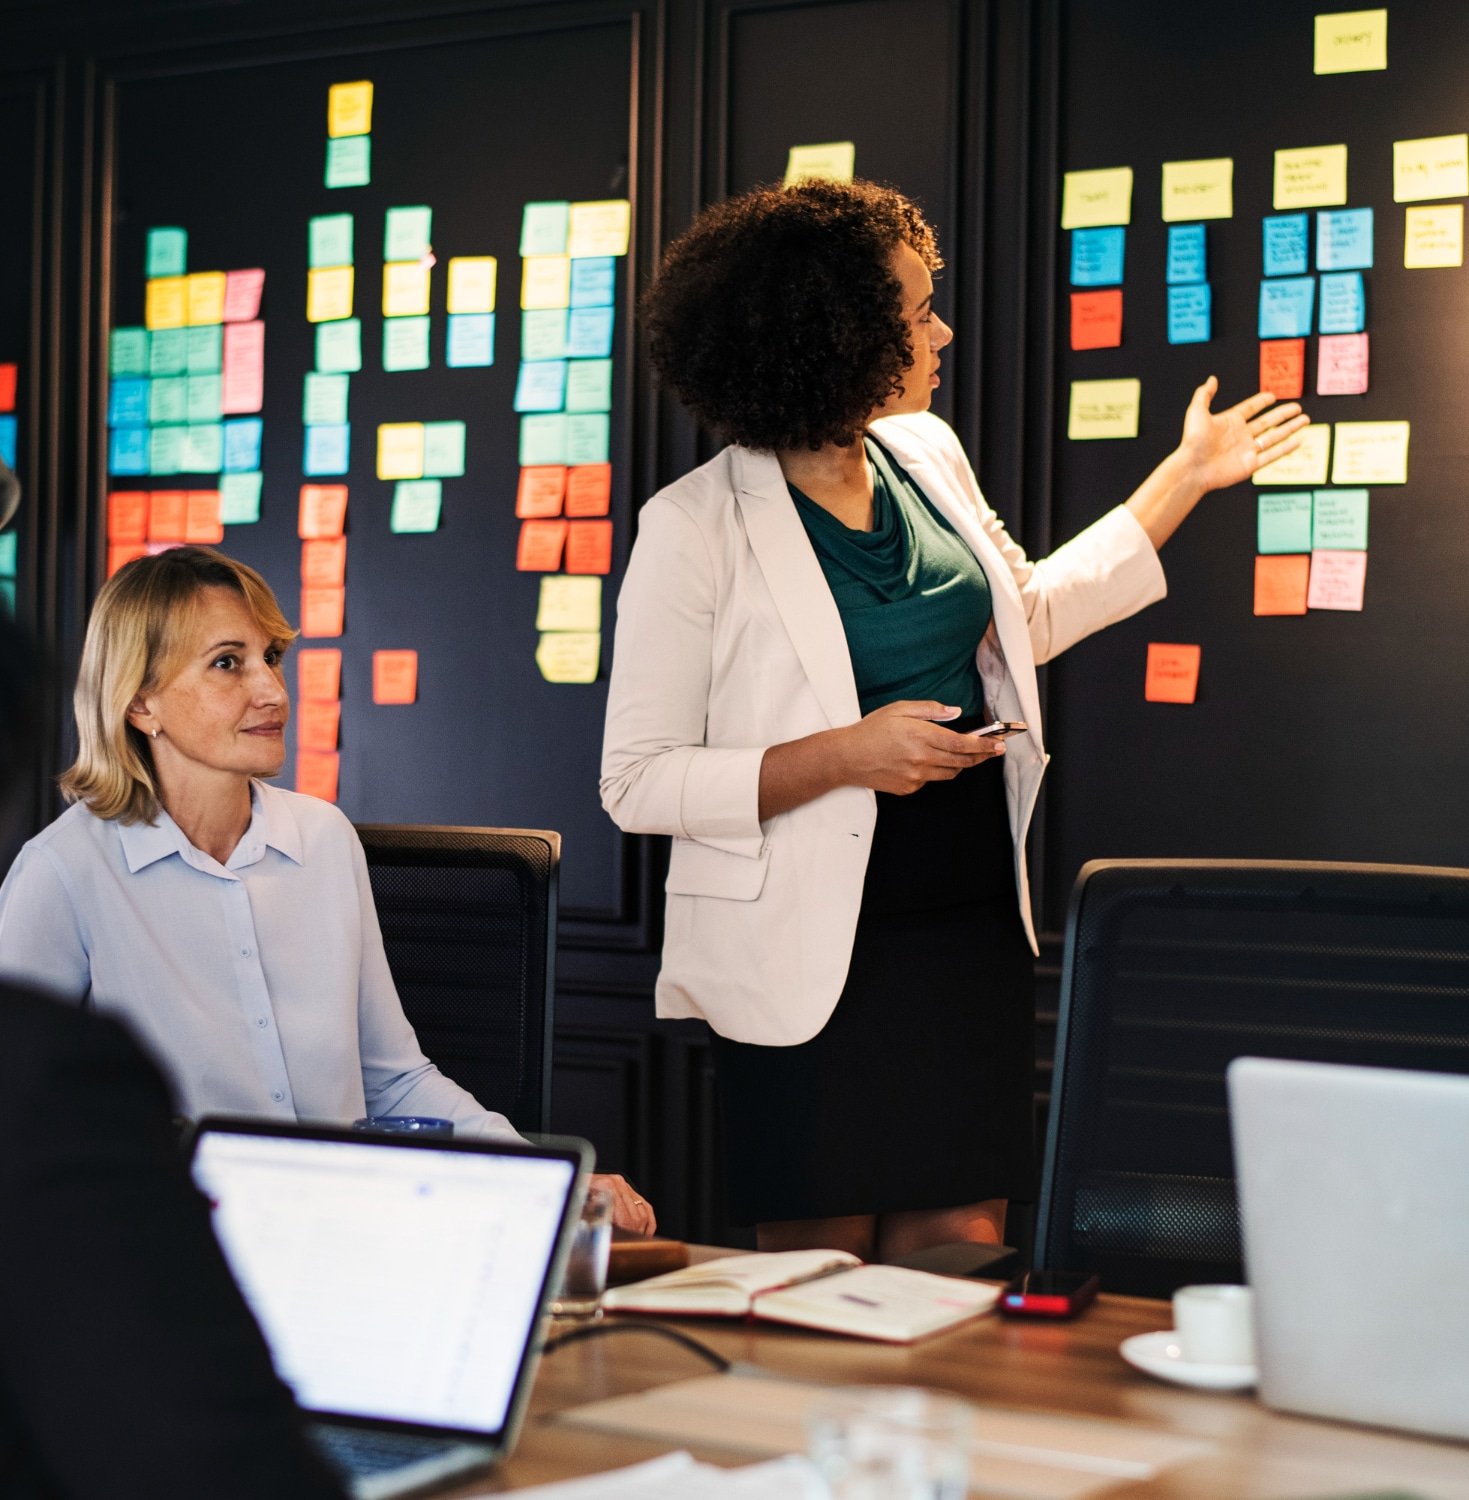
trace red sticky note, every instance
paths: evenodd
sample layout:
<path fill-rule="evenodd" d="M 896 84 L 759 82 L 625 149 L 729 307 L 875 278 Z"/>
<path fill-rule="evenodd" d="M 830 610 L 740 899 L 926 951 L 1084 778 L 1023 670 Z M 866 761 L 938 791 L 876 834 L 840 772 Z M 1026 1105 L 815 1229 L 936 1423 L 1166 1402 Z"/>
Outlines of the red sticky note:
<path fill-rule="evenodd" d="M 1314 610 L 1362 611 L 1363 607 L 1367 553 L 1363 551 L 1318 550 L 1311 554 L 1307 606 Z"/>
<path fill-rule="evenodd" d="M 109 493 L 107 504 L 107 537 L 110 544 L 141 543 L 148 539 L 149 493 L 140 490 Z"/>
<path fill-rule="evenodd" d="M 332 802 L 338 800 L 339 754 L 332 752 L 299 751 L 296 760 L 296 791 Z"/>
<path fill-rule="evenodd" d="M 342 635 L 344 622 L 345 588 L 303 588 L 301 592 L 301 634 L 309 638 L 336 637 Z"/>
<path fill-rule="evenodd" d="M 523 519 L 530 518 L 555 517 L 560 515 L 567 482 L 566 466 L 552 465 L 521 468 L 516 500 L 516 516 Z"/>
<path fill-rule="evenodd" d="M 125 543 L 118 545 L 109 545 L 108 553 L 107 577 L 111 577 L 124 565 L 135 558 L 149 555 L 149 547 L 139 543 Z"/>
<path fill-rule="evenodd" d="M 1195 702 L 1202 649 L 1199 645 L 1150 643 L 1148 647 L 1145 686 L 1145 701 L 1191 704 Z"/>
<path fill-rule="evenodd" d="M 566 539 L 568 524 L 565 520 L 524 520 L 520 530 L 516 561 L 516 570 L 552 572 L 559 569 L 563 545 Z"/>
<path fill-rule="evenodd" d="M 338 746 L 341 706 L 338 701 L 305 700 L 299 706 L 297 712 L 297 749 L 306 751 L 335 752 Z"/>
<path fill-rule="evenodd" d="M 566 544 L 565 572 L 576 574 L 606 574 L 611 570 L 612 522 L 600 520 L 570 521 Z"/>
<path fill-rule="evenodd" d="M 1363 332 L 1355 334 L 1321 335 L 1318 346 L 1317 395 L 1365 394 L 1369 387 L 1369 333 Z"/>
<path fill-rule="evenodd" d="M 221 412 L 225 415 L 260 412 L 263 402 L 264 347 L 264 323 L 257 321 L 225 323 L 223 330 L 221 398 Z"/>
<path fill-rule="evenodd" d="M 150 503 L 148 537 L 149 541 L 176 544 L 186 541 L 187 523 L 188 491 L 152 491 Z"/>
<path fill-rule="evenodd" d="M 340 685 L 342 654 L 337 648 L 308 648 L 300 651 L 297 658 L 298 694 L 302 701 L 336 701 L 340 695 Z"/>
<path fill-rule="evenodd" d="M 303 541 L 301 564 L 301 579 L 303 586 L 310 588 L 340 588 L 344 585 L 346 558 L 346 541 L 345 536 Z"/>
<path fill-rule="evenodd" d="M 214 544 L 224 541 L 224 530 L 221 518 L 221 496 L 218 490 L 187 491 L 185 534 L 185 541 L 198 544 Z"/>
<path fill-rule="evenodd" d="M 1299 399 L 1304 392 L 1305 339 L 1266 340 L 1260 344 L 1259 389 L 1274 394 L 1279 399 Z"/>
<path fill-rule="evenodd" d="M 246 269 L 227 272 L 224 301 L 223 320 L 226 324 L 251 321 L 257 319 L 265 275 L 264 269 Z"/>
<path fill-rule="evenodd" d="M 418 669 L 418 654 L 416 650 L 381 650 L 373 652 L 373 701 L 377 704 L 410 704 L 416 701 Z"/>
<path fill-rule="evenodd" d="M 15 363 L 0 363 L 0 412 L 9 413 L 15 410 L 17 389 L 18 367 Z"/>
<path fill-rule="evenodd" d="M 348 497 L 348 487 L 344 485 L 324 485 L 304 484 L 300 490 L 298 533 L 302 539 L 315 539 L 339 537 L 343 534 Z"/>
<path fill-rule="evenodd" d="M 1123 306 L 1121 289 L 1112 289 L 1071 293 L 1071 348 L 1077 350 L 1119 347 L 1122 341 L 1122 322 Z"/>
<path fill-rule="evenodd" d="M 604 516 L 609 512 L 611 493 L 611 463 L 577 465 L 569 470 L 565 508 L 567 516 Z"/>
<path fill-rule="evenodd" d="M 1255 560 L 1254 614 L 1258 616 L 1301 615 L 1306 614 L 1310 556 L 1293 555 L 1258 555 Z"/>

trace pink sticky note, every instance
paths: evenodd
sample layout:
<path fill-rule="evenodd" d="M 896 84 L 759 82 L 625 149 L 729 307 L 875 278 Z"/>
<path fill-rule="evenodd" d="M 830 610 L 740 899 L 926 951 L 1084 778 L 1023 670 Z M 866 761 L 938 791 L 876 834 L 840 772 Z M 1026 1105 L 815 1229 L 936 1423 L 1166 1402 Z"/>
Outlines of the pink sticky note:
<path fill-rule="evenodd" d="M 1322 550 L 1311 553 L 1310 576 L 1307 603 L 1308 609 L 1350 611 L 1362 611 L 1368 553 L 1361 551 L 1334 551 Z"/>
<path fill-rule="evenodd" d="M 1319 340 L 1317 386 L 1317 395 L 1341 395 L 1366 393 L 1369 387 L 1369 334 L 1363 332 L 1358 334 L 1322 335 Z"/>
<path fill-rule="evenodd" d="M 227 272 L 223 314 L 223 321 L 227 323 L 248 322 L 258 317 L 265 273 L 263 269 L 248 269 Z"/>
<path fill-rule="evenodd" d="M 263 404 L 264 324 L 258 321 L 225 324 L 223 332 L 222 388 L 221 411 L 226 415 L 260 412 Z"/>

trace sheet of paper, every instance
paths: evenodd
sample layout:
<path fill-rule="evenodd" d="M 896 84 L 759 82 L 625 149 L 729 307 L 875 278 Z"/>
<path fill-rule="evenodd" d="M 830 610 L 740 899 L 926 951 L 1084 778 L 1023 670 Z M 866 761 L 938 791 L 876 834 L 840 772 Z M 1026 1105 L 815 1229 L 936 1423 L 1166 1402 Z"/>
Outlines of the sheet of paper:
<path fill-rule="evenodd" d="M 217 423 L 190 423 L 186 429 L 185 451 L 182 472 L 197 474 L 215 474 L 223 470 L 259 469 L 260 465 L 259 434 L 252 432 L 248 449 L 239 434 L 234 434 L 233 445 L 229 440 L 231 436 L 230 428 Z"/>
<path fill-rule="evenodd" d="M 146 284 L 145 301 L 145 324 L 149 330 L 183 328 L 187 322 L 187 278 L 182 276 L 150 279 Z"/>
<path fill-rule="evenodd" d="M 527 202 L 523 211 L 519 253 L 523 257 L 561 256 L 566 254 L 570 206 L 568 201 Z"/>
<path fill-rule="evenodd" d="M 612 354 L 614 327 L 614 310 L 610 307 L 572 309 L 566 328 L 564 353 L 572 357 L 606 357 Z M 540 315 L 527 313 L 527 317 Z"/>
<path fill-rule="evenodd" d="M 312 588 L 338 588 L 345 585 L 347 538 L 341 537 L 309 540 L 302 543 L 300 575 L 302 586 Z"/>
<path fill-rule="evenodd" d="M 1180 222 L 1225 219 L 1233 216 L 1232 184 L 1234 163 L 1232 159 L 1219 158 L 1203 160 L 1164 162 L 1162 166 L 1162 217 L 1165 222 Z"/>
<path fill-rule="evenodd" d="M 1459 133 L 1445 136 L 1395 141 L 1393 147 L 1394 173 L 1394 200 L 1398 203 L 1469 196 L 1469 134 Z"/>
<path fill-rule="evenodd" d="M 228 420 L 222 424 L 222 469 L 228 472 L 246 472 L 260 469 L 264 426 L 262 418 L 246 417 Z"/>
<path fill-rule="evenodd" d="M 1130 224 L 1133 171 L 1130 166 L 1069 172 L 1064 175 L 1061 227 L 1065 229 L 1125 225 Z"/>
<path fill-rule="evenodd" d="M 1317 490 L 1312 497 L 1314 501 L 1310 545 L 1313 550 L 1366 551 L 1368 544 L 1369 491 L 1363 489 Z"/>
<path fill-rule="evenodd" d="M 517 546 L 516 569 L 522 571 L 556 572 L 560 569 L 562 552 L 569 523 L 565 520 L 531 519 L 522 522 Z"/>
<path fill-rule="evenodd" d="M 302 636 L 310 638 L 329 638 L 342 636 L 344 625 L 345 590 L 341 588 L 309 589 L 302 588 L 300 596 L 300 628 Z"/>
<path fill-rule="evenodd" d="M 852 182 L 855 168 L 855 143 L 850 141 L 791 146 L 782 183 L 787 187 L 810 180 L 821 179 L 843 182 Z"/>
<path fill-rule="evenodd" d="M 260 518 L 262 487 L 262 476 L 259 471 L 222 474 L 220 478 L 221 520 L 226 525 L 257 523 Z"/>
<path fill-rule="evenodd" d="M 602 579 L 597 576 L 547 575 L 541 579 L 535 627 L 538 631 L 601 631 Z"/>
<path fill-rule="evenodd" d="M 1374 261 L 1374 214 L 1371 207 L 1347 210 L 1322 211 L 1317 214 L 1317 269 L 1321 271 L 1339 271 L 1372 268 Z"/>
<path fill-rule="evenodd" d="M 110 433 L 108 453 L 108 472 L 112 475 L 144 475 L 150 473 L 150 436 L 148 427 L 118 427 Z M 6 453 L 6 462 L 11 461 Z"/>
<path fill-rule="evenodd" d="M 536 663 L 544 679 L 549 682 L 563 684 L 590 684 L 597 680 L 600 658 L 600 632 L 549 632 L 541 635 L 536 652 Z"/>
<path fill-rule="evenodd" d="M 565 415 L 566 463 L 573 465 L 595 464 L 608 462 L 610 449 L 610 418 L 604 413 L 578 413 Z"/>
<path fill-rule="evenodd" d="M 182 276 L 187 272 L 188 232 L 182 227 L 160 227 L 148 230 L 145 245 L 145 277 L 150 278 L 170 278 Z"/>
<path fill-rule="evenodd" d="M 148 469 L 155 476 L 170 476 L 186 472 L 186 459 L 187 427 L 182 424 L 173 424 L 165 426 L 153 426 L 148 431 Z M 130 429 L 116 429 L 121 433 Z"/>
<path fill-rule="evenodd" d="M 446 363 L 450 368 L 487 367 L 493 365 L 493 352 L 495 317 L 494 313 L 474 314 L 451 314 L 447 321 Z"/>
<path fill-rule="evenodd" d="M 492 256 L 454 257 L 448 261 L 447 311 L 451 314 L 490 313 L 495 310 L 497 271 L 497 259 Z"/>
<path fill-rule="evenodd" d="M 605 516 L 610 509 L 611 487 L 611 463 L 579 465 L 568 470 L 565 505 L 565 513 L 570 517 Z"/>
<path fill-rule="evenodd" d="M 353 309 L 354 269 L 351 265 L 308 269 L 307 319 L 314 323 L 332 321 L 351 317 Z"/>
<path fill-rule="evenodd" d="M 565 395 L 565 409 L 569 412 L 605 412 L 610 410 L 612 402 L 613 363 L 611 359 L 572 360 L 568 368 Z"/>
<path fill-rule="evenodd" d="M 332 802 L 337 801 L 339 780 L 339 754 L 299 751 L 296 758 L 295 790 L 301 794 Z"/>
<path fill-rule="evenodd" d="M 192 423 L 217 423 L 222 417 L 222 376 L 216 375 L 191 375 L 186 377 L 187 399 L 186 412 L 188 421 Z"/>
<path fill-rule="evenodd" d="M 1387 35 L 1388 13 L 1386 8 L 1319 14 L 1315 18 L 1314 72 L 1319 75 L 1381 70 L 1387 69 Z"/>
<path fill-rule="evenodd" d="M 149 382 L 149 397 L 147 421 L 153 425 L 185 422 L 187 418 L 187 377 L 182 375 L 155 379 Z M 118 425 L 132 425 L 126 422 Z"/>
<path fill-rule="evenodd" d="M 148 374 L 155 376 L 186 372 L 188 347 L 191 334 L 189 330 L 180 327 L 155 331 L 149 334 L 149 359 Z"/>
<path fill-rule="evenodd" d="M 563 256 L 525 257 L 522 263 L 522 283 L 520 304 L 523 310 L 565 308 L 569 305 L 570 291 L 570 258 Z"/>
<path fill-rule="evenodd" d="M 1364 330 L 1366 312 L 1364 280 L 1359 272 L 1324 273 L 1320 278 L 1321 290 L 1321 305 L 1318 331 L 1323 334 L 1359 333 Z"/>
<path fill-rule="evenodd" d="M 1347 201 L 1347 147 L 1343 144 L 1311 147 L 1280 149 L 1275 152 L 1273 206 L 1276 210 L 1343 206 Z"/>
<path fill-rule="evenodd" d="M 368 134 L 328 140 L 324 180 L 328 189 L 368 185 L 371 179 L 371 138 Z"/>
<path fill-rule="evenodd" d="M 388 263 L 419 260 L 430 254 L 432 233 L 432 208 L 424 205 L 390 207 L 386 212 L 383 260 Z"/>
<path fill-rule="evenodd" d="M 230 271 L 226 273 L 226 287 L 222 320 L 227 323 L 250 321 L 256 319 L 259 315 L 265 277 L 265 270 L 257 268 Z"/>
<path fill-rule="evenodd" d="M 514 410 L 519 413 L 558 412 L 564 409 L 567 377 L 567 362 L 562 359 L 536 362 L 524 362 L 520 365 L 514 398 Z"/>
<path fill-rule="evenodd" d="M 1336 449 L 1331 478 L 1332 485 L 1377 485 L 1406 483 L 1410 429 L 1409 421 L 1374 421 L 1337 423 Z"/>
<path fill-rule="evenodd" d="M 128 377 L 111 380 L 110 385 L 108 412 L 108 427 L 143 426 L 149 423 L 152 402 L 150 381 L 145 378 Z"/>
<path fill-rule="evenodd" d="M 1322 550 L 1311 553 L 1310 578 L 1307 596 L 1308 609 L 1361 612 L 1363 607 L 1368 552 L 1364 550 L 1340 551 Z"/>
<path fill-rule="evenodd" d="M 328 94 L 328 135 L 333 138 L 366 136 L 370 131 L 373 99 L 373 82 L 364 80 L 331 85 Z"/>
<path fill-rule="evenodd" d="M 1260 284 L 1258 320 L 1258 334 L 1261 340 L 1302 337 L 1312 333 L 1316 279 L 1310 276 L 1262 280 Z"/>
<path fill-rule="evenodd" d="M 1073 441 L 1136 438 L 1138 429 L 1142 382 L 1136 378 L 1092 381 L 1073 381 L 1071 385 L 1068 421 L 1068 438 Z"/>
<path fill-rule="evenodd" d="M 303 423 L 307 425 L 339 425 L 348 422 L 350 375 L 310 372 L 304 378 L 303 405 Z"/>
<path fill-rule="evenodd" d="M 348 487 L 344 485 L 325 485 L 303 484 L 299 493 L 298 534 L 302 540 L 337 537 L 343 535 L 348 501 Z"/>
<path fill-rule="evenodd" d="M 350 466 L 350 424 L 310 426 L 305 431 L 303 463 L 303 473 L 313 477 L 346 475 Z"/>
<path fill-rule="evenodd" d="M 437 530 L 440 522 L 442 502 L 442 480 L 435 479 L 400 480 L 395 483 L 390 519 L 390 530 L 395 533 L 427 533 Z"/>
<path fill-rule="evenodd" d="M 141 543 L 146 541 L 148 532 L 149 494 L 145 491 L 120 491 L 109 494 L 107 500 L 107 540 L 111 543 Z M 17 535 L 14 531 L 0 534 L 0 538 L 13 538 Z M 13 539 L 8 546 L 14 551 Z M 7 570 L 1 565 L 0 573 Z M 6 544 L 0 540 L 0 548 Z"/>
<path fill-rule="evenodd" d="M 1071 311 L 1070 341 L 1072 350 L 1081 350 L 1120 347 L 1122 339 L 1123 296 L 1120 288 L 1086 292 L 1073 292 L 1070 297 Z"/>
<path fill-rule="evenodd" d="M 308 267 L 314 269 L 352 265 L 354 261 L 354 216 L 349 213 L 336 213 L 312 217 L 308 223 Z"/>
<path fill-rule="evenodd" d="M 304 701 L 334 701 L 339 699 L 342 656 L 341 650 L 336 648 L 306 648 L 297 653 L 297 670 L 298 698 Z"/>
<path fill-rule="evenodd" d="M 463 421 L 437 421 L 424 424 L 423 466 L 425 478 L 461 477 L 465 473 L 466 425 Z"/>
<path fill-rule="evenodd" d="M 221 324 L 224 320 L 224 307 L 227 284 L 227 278 L 224 272 L 200 272 L 189 275 L 186 279 L 187 321 L 189 325 Z"/>
<path fill-rule="evenodd" d="M 563 413 L 527 415 L 520 420 L 518 460 L 521 467 L 532 467 L 549 465 L 565 465 L 568 461 L 567 418 Z"/>
<path fill-rule="evenodd" d="M 418 653 L 415 649 L 375 650 L 373 656 L 373 703 L 383 705 L 406 705 L 416 702 L 418 678 Z"/>
<path fill-rule="evenodd" d="M 1203 223 L 1170 224 L 1168 231 L 1166 271 L 1165 280 L 1168 285 L 1178 285 L 1204 283 L 1207 273 L 1207 230 Z"/>
<path fill-rule="evenodd" d="M 1126 230 L 1118 225 L 1100 228 L 1084 228 L 1071 231 L 1070 281 L 1073 286 L 1082 287 L 1119 286 L 1124 278 Z M 1173 242 L 1170 233 L 1170 249 Z"/>
<path fill-rule="evenodd" d="M 134 327 L 120 327 L 112 330 L 109 346 L 109 370 L 113 376 L 142 376 L 149 374 L 149 335 L 146 329 Z"/>
<path fill-rule="evenodd" d="M 1255 560 L 1253 613 L 1258 616 L 1305 615 L 1307 608 L 1307 593 L 1311 558 L 1307 555 L 1259 555 Z"/>
<path fill-rule="evenodd" d="M 572 257 L 621 257 L 628 253 L 631 220 L 629 200 L 574 201 L 570 204 L 566 254 Z"/>
<path fill-rule="evenodd" d="M 1196 700 L 1202 648 L 1194 644 L 1148 643 L 1144 696 L 1146 701 L 1192 705 Z"/>
<path fill-rule="evenodd" d="M 569 574 L 590 574 L 605 575 L 611 570 L 613 523 L 609 520 L 572 520 L 569 524 L 565 548 L 565 572 Z"/>
<path fill-rule="evenodd" d="M 521 317 L 521 358 L 526 361 L 536 361 L 567 358 L 568 354 L 568 326 L 573 317 L 594 316 L 605 310 L 592 310 L 588 313 L 569 314 L 565 308 L 524 311 Z"/>
<path fill-rule="evenodd" d="M 1410 269 L 1458 267 L 1463 264 L 1464 208 L 1462 204 L 1410 207 L 1405 210 L 1404 266 Z"/>
<path fill-rule="evenodd" d="M 224 328 L 220 326 L 189 327 L 185 334 L 186 358 L 186 368 L 189 374 L 220 374 L 223 367 L 223 342 Z M 263 324 L 260 337 L 263 339 Z"/>
<path fill-rule="evenodd" d="M 1212 338 L 1211 314 L 1212 296 L 1210 284 L 1205 283 L 1196 285 L 1170 286 L 1168 290 L 1167 317 L 1167 339 L 1173 345 L 1207 342 Z"/>
<path fill-rule="evenodd" d="M 18 571 L 18 533 L 13 530 L 0 533 L 0 576 L 15 577 Z"/>
<path fill-rule="evenodd" d="M 1259 495 L 1257 501 L 1257 551 L 1261 554 L 1303 554 L 1312 550 L 1313 498 L 1311 492 L 1266 492 Z"/>
<path fill-rule="evenodd" d="M 571 267 L 570 304 L 573 308 L 611 306 L 615 300 L 616 258 L 611 256 L 572 259 Z"/>
<path fill-rule="evenodd" d="M 376 475 L 381 480 L 416 479 L 424 477 L 424 423 L 409 423 L 380 424 L 377 430 Z"/>
<path fill-rule="evenodd" d="M 148 538 L 150 542 L 166 542 L 183 543 L 187 527 L 187 492 L 179 490 L 160 490 L 152 492 L 149 511 Z"/>
<path fill-rule="evenodd" d="M 1324 335 L 1318 340 L 1317 394 L 1322 396 L 1365 394 L 1369 388 L 1369 334 Z"/>
<path fill-rule="evenodd" d="M 299 750 L 330 753 L 336 750 L 339 742 L 341 706 L 339 701 L 325 701 L 303 700 L 296 705 L 295 715 L 297 745 Z"/>
<path fill-rule="evenodd" d="M 383 286 L 382 309 L 384 317 L 391 318 L 428 315 L 430 306 L 431 271 L 428 265 L 418 260 L 388 262 L 383 269 Z"/>
<path fill-rule="evenodd" d="M 353 373 L 361 370 L 361 324 L 359 319 L 350 318 L 318 325 L 316 332 L 316 369 L 326 373 Z"/>
<path fill-rule="evenodd" d="M 557 517 L 561 514 L 567 483 L 567 468 L 563 465 L 539 465 L 520 469 L 516 500 L 516 516 L 521 519 Z"/>
<path fill-rule="evenodd" d="M 428 316 L 385 317 L 382 326 L 382 364 L 385 372 L 428 369 L 430 363 L 430 337 L 431 321 Z"/>
<path fill-rule="evenodd" d="M 1277 459 L 1257 470 L 1251 478 L 1255 486 L 1313 486 L 1326 484 L 1332 437 L 1331 423 L 1314 422 L 1300 432 L 1300 446 L 1293 452 Z"/>

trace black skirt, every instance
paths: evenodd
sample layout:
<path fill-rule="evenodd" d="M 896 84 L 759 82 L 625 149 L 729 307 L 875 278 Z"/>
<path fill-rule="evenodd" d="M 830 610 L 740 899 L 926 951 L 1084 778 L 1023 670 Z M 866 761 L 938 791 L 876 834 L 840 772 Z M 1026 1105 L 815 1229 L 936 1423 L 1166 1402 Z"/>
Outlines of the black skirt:
<path fill-rule="evenodd" d="M 1035 1196 L 1033 960 L 1018 913 L 1001 762 L 997 759 L 902 798 L 878 793 L 877 822 L 848 978 L 833 1015 L 817 1037 L 794 1047 L 767 1047 L 714 1038 L 731 1221 L 739 1224 L 955 1207 L 994 1198 L 1027 1201 Z"/>

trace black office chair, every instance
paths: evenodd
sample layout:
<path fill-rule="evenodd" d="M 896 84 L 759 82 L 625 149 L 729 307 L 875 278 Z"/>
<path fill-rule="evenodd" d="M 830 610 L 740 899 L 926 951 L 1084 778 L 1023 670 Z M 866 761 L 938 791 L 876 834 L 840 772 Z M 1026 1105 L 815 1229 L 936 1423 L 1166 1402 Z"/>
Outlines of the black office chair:
<path fill-rule="evenodd" d="M 551 1063 L 560 834 L 538 830 L 379 825 L 359 825 L 387 956 L 403 1006 L 425 1053 L 445 1074 L 524 1131 L 543 1132 L 549 1128 Z"/>
<path fill-rule="evenodd" d="M 1036 1265 L 1097 1271 L 1110 1291 L 1163 1297 L 1187 1282 L 1242 1280 L 1238 1209 L 1226 1104 L 1225 1068 L 1237 1055 L 1251 1055 L 1469 1073 L 1469 870 L 1296 862 L 1120 860 L 1088 863 L 1078 877 L 1068 912 L 1055 1064 L 1035 1252 Z"/>

